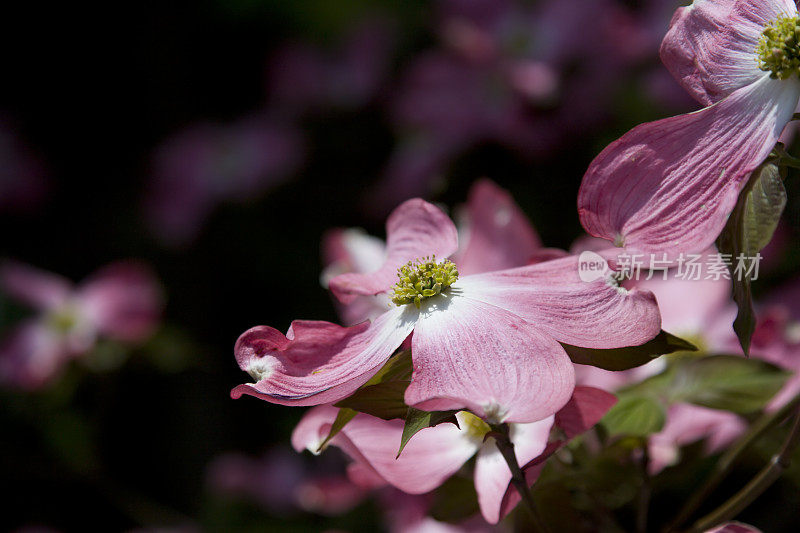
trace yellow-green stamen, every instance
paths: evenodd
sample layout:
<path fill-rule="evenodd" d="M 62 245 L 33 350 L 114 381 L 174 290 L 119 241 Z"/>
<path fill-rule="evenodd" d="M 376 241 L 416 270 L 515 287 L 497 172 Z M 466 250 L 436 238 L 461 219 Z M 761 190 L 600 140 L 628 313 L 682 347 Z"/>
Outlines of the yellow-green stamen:
<path fill-rule="evenodd" d="M 437 264 L 435 256 L 431 256 L 409 262 L 398 269 L 397 273 L 399 280 L 395 286 L 392 301 L 398 306 L 413 303 L 418 309 L 422 300 L 438 295 L 452 285 L 458 278 L 458 271 L 455 264 L 448 260 Z"/>
<path fill-rule="evenodd" d="M 482 419 L 467 411 L 461 411 L 456 415 L 461 429 L 466 431 L 469 436 L 482 441 L 485 435 L 491 431 L 491 427 Z"/>
<path fill-rule="evenodd" d="M 788 16 L 782 16 L 768 26 L 763 32 L 756 51 L 758 58 L 759 69 L 770 73 L 771 78 L 784 80 L 796 74 L 800 77 L 800 17 Z"/>

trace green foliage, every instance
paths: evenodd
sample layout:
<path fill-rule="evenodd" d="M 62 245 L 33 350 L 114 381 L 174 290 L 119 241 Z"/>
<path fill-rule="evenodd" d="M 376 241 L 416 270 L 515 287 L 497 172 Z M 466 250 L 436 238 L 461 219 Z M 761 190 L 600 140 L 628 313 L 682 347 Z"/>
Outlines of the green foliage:
<path fill-rule="evenodd" d="M 458 425 L 455 415 L 457 411 L 438 411 L 428 412 L 409 407 L 405 420 L 400 446 L 397 455 L 399 457 L 406 445 L 413 436 L 421 430 L 429 427 L 433 427 L 441 423 L 448 422 Z"/>
<path fill-rule="evenodd" d="M 713 355 L 701 358 L 682 358 L 676 361 L 663 373 L 625 390 L 622 394 L 654 397 L 666 404 L 683 402 L 745 414 L 761 410 L 781 388 L 789 377 L 788 373 L 764 361 L 733 355 Z"/>
<path fill-rule="evenodd" d="M 656 337 L 644 344 L 637 346 L 614 349 L 592 349 L 563 344 L 562 345 L 572 361 L 577 364 L 589 365 L 608 370 L 619 371 L 641 366 L 662 355 L 683 351 L 697 351 L 696 347 L 687 341 L 673 335 L 662 330 Z"/>
<path fill-rule="evenodd" d="M 650 434 L 660 431 L 665 423 L 666 415 L 663 405 L 654 397 L 630 395 L 622 397 L 619 401 L 605 416 L 601 422 L 610 435 L 627 435 L 644 437 Z"/>
<path fill-rule="evenodd" d="M 355 410 L 344 408 L 340 408 L 327 436 L 319 446 L 316 453 L 318 453 L 323 450 L 327 443 L 341 431 L 345 426 L 348 423 L 358 414 Z"/>
<path fill-rule="evenodd" d="M 734 291 L 734 298 L 738 307 L 738 313 L 733 325 L 745 354 L 749 356 L 749 349 L 756 322 L 752 299 L 751 276 L 746 273 L 753 265 L 751 259 L 770 242 L 787 202 L 787 196 L 779 167 L 769 161 L 754 171 L 749 181 L 740 194 L 737 204 L 719 238 L 717 244 L 721 253 L 732 255 L 731 269 Z M 739 256 L 745 258 L 745 272 L 736 271 Z"/>

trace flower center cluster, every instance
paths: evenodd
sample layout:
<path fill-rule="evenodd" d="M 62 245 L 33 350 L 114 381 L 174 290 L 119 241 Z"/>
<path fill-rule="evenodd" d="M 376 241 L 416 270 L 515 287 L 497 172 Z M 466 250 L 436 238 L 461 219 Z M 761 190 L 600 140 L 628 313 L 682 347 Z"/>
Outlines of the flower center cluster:
<path fill-rule="evenodd" d="M 758 58 L 759 68 L 764 71 L 769 71 L 773 79 L 785 80 L 795 74 L 800 75 L 800 17 L 785 16 L 779 18 L 768 26 L 763 32 L 756 51 Z"/>
<path fill-rule="evenodd" d="M 395 286 L 392 298 L 392 302 L 399 306 L 413 302 L 418 309 L 422 300 L 438 295 L 458 279 L 458 271 L 455 264 L 448 260 L 437 264 L 435 256 L 431 256 L 409 262 L 397 270 L 399 280 Z"/>

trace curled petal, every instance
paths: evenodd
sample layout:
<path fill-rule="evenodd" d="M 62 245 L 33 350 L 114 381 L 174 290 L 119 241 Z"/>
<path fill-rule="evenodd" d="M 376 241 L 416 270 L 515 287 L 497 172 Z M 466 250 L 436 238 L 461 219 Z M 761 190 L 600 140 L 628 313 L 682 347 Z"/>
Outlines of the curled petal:
<path fill-rule="evenodd" d="M 738 195 L 750 174 L 769 154 L 795 109 L 800 95 L 800 80 L 772 80 L 766 74 L 759 81 L 738 90 L 717 104 L 700 111 L 640 125 L 607 147 L 590 165 L 579 191 L 578 204 L 582 223 L 589 233 L 622 244 L 631 252 L 666 253 L 673 258 L 679 254 L 704 251 L 717 238 L 736 202 Z"/>
<path fill-rule="evenodd" d="M 463 249 L 454 259 L 462 275 L 506 269 L 527 264 L 541 246 L 541 242 L 537 234 L 526 217 L 507 192 L 489 180 L 484 179 L 477 182 L 471 189 L 465 212 L 465 220 L 467 239 Z"/>
<path fill-rule="evenodd" d="M 670 28 L 661 45 L 660 53 L 663 62 L 673 75 L 691 95 L 705 105 L 710 105 L 724 98 L 736 90 L 760 79 L 765 73 L 759 69 L 755 51 L 762 33 L 767 25 L 783 15 L 797 15 L 795 4 L 790 0 L 695 0 L 692 5 L 679 8 L 673 17 Z"/>
<path fill-rule="evenodd" d="M 347 396 L 369 379 L 412 331 L 418 313 L 411 305 L 403 308 L 393 308 L 379 317 L 372 323 L 364 323 L 347 328 L 323 321 L 294 321 L 286 336 L 268 326 L 258 326 L 247 331 L 236 341 L 235 352 L 238 365 L 256 379 L 256 383 L 240 385 L 232 390 L 231 395 L 235 399 L 246 393 L 276 404 L 303 406 L 335 402 Z"/>
<path fill-rule="evenodd" d="M 376 271 L 369 273 L 348 273 L 337 276 L 330 280 L 329 286 L 336 296 L 344 303 L 352 301 L 356 295 L 373 295 L 388 291 L 397 281 L 397 269 L 409 261 L 428 256 L 435 255 L 443 260 L 455 252 L 458 246 L 457 230 L 451 220 L 437 207 L 420 199 L 412 199 L 401 204 L 387 219 L 387 254 L 383 265 Z"/>
<path fill-rule="evenodd" d="M 4 292 L 23 303 L 37 309 L 51 309 L 65 302 L 69 297 L 73 288 L 70 281 L 60 276 L 14 261 L 6 261 L 0 267 L 0 286 Z"/>
<path fill-rule="evenodd" d="M 651 293 L 635 289 L 628 291 L 603 278 L 588 282 L 580 280 L 578 257 L 572 256 L 514 269 L 464 277 L 455 284 L 469 298 L 483 301 L 504 309 L 524 319 L 560 342 L 591 348 L 613 348 L 640 345 L 654 338 L 661 329 L 660 315 L 655 299 Z"/>
<path fill-rule="evenodd" d="M 424 410 L 445 410 L 467 408 L 479 416 L 491 421 L 532 422 L 551 416 L 568 401 L 574 386 L 574 372 L 572 364 L 561 346 L 553 339 L 514 314 L 489 304 L 454 294 L 450 299 L 439 298 L 432 307 L 423 309 L 412 340 L 414 371 L 411 383 L 405 393 L 406 403 Z"/>
<path fill-rule="evenodd" d="M 83 308 L 100 332 L 116 339 L 130 342 L 143 340 L 150 335 L 158 322 L 163 305 L 163 299 L 159 285 L 150 269 L 141 264 L 121 262 L 107 266 L 82 285 L 79 296 Z"/>
<path fill-rule="evenodd" d="M 511 471 L 492 438 L 483 445 L 478 455 L 475 465 L 474 482 L 482 515 L 487 522 L 495 524 L 502 518 L 501 511 L 502 504 L 512 478 Z M 512 425 L 510 434 L 519 466 L 523 466 L 543 452 L 547 445 L 548 439 L 553 422 L 553 417 L 549 417 L 534 423 Z"/>

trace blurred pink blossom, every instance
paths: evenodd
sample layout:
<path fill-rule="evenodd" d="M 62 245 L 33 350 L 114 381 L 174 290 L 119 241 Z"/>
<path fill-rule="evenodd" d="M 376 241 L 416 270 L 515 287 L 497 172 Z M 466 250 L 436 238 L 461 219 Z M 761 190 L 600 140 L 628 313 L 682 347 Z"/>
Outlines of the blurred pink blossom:
<path fill-rule="evenodd" d="M 331 107 L 352 108 L 364 106 L 376 96 L 388 71 L 394 46 L 394 32 L 388 20 L 373 17 L 362 21 L 353 27 L 345 37 L 339 49 L 329 53 L 305 43 L 292 43 L 284 45 L 270 60 L 268 76 L 268 93 L 273 102 L 282 112 L 297 116 L 309 110 Z"/>
<path fill-rule="evenodd" d="M 286 180 L 300 166 L 303 150 L 303 141 L 293 126 L 261 116 L 250 116 L 225 125 L 206 123 L 193 125 L 165 140 L 155 153 L 145 208 L 152 231 L 165 242 L 178 245 L 186 243 L 195 237 L 210 214 L 218 204 L 231 201 L 244 202 L 255 198 Z"/>
<path fill-rule="evenodd" d="M 312 471 L 291 449 L 273 448 L 262 457 L 255 459 L 236 453 L 222 455 L 213 461 L 208 470 L 208 484 L 213 491 L 221 495 L 248 498 L 272 513 L 284 514 L 299 509 L 329 516 L 343 514 L 361 503 L 368 492 L 347 480 L 343 472 L 317 464 Z"/>
<path fill-rule="evenodd" d="M 128 343 L 137 343 L 146 340 L 157 326 L 163 304 L 161 292 L 156 279 L 148 268 L 139 263 L 121 262 L 105 266 L 77 287 L 65 278 L 18 263 L 9 261 L 0 266 L 0 287 L 7 295 L 34 310 L 36 315 L 25 320 L 7 335 L 0 346 L 0 381 L 6 385 L 26 389 L 37 389 L 50 383 L 69 360 L 86 354 L 100 337 Z"/>

